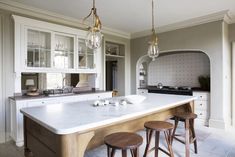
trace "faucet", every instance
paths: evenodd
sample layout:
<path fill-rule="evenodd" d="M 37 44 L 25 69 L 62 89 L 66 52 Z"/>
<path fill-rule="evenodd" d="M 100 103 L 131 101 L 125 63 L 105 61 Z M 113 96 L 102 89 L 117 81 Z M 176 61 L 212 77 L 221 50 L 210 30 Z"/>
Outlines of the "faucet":
<path fill-rule="evenodd" d="M 66 87 L 66 78 L 65 76 L 62 80 L 62 92 L 64 93 L 66 89 L 68 93 L 69 91 Z"/>
<path fill-rule="evenodd" d="M 69 93 L 73 91 L 71 90 L 74 89 L 70 86 L 66 86 L 66 77 L 64 77 L 62 81 L 62 91 L 64 94 L 66 90 L 67 92 L 65 93 Z"/>

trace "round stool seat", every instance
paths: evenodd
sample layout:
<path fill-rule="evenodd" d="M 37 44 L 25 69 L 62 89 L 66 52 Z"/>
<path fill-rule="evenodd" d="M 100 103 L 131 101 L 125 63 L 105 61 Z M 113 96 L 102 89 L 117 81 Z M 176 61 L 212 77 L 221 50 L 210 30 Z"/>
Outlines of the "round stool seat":
<path fill-rule="evenodd" d="M 157 131 L 166 131 L 174 128 L 174 125 L 168 122 L 162 121 L 149 121 L 144 124 L 145 128 L 150 129 Z"/>
<path fill-rule="evenodd" d="M 104 139 L 105 144 L 112 148 L 125 150 L 128 149 L 134 149 L 140 146 L 143 142 L 143 138 L 135 133 L 125 132 L 117 132 L 119 133 L 114 133 L 107 136 Z"/>
<path fill-rule="evenodd" d="M 197 115 L 193 113 L 179 113 L 174 116 L 181 119 L 196 119 L 197 117 Z"/>

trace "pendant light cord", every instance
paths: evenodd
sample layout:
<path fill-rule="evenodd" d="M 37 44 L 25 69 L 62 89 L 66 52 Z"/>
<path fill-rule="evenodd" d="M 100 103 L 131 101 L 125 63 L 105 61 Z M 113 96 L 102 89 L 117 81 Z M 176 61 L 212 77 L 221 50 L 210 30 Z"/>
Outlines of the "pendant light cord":
<path fill-rule="evenodd" d="M 154 32 L 155 31 L 154 26 L 154 0 L 152 0 L 152 31 Z"/>

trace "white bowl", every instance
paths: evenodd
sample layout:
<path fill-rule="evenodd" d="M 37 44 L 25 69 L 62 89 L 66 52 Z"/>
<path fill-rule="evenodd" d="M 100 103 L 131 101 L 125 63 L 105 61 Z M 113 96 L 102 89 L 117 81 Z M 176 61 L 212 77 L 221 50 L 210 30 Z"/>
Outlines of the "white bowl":
<path fill-rule="evenodd" d="M 138 104 L 142 102 L 146 99 L 146 97 L 142 95 L 128 95 L 130 96 L 125 96 L 126 100 L 133 104 Z"/>

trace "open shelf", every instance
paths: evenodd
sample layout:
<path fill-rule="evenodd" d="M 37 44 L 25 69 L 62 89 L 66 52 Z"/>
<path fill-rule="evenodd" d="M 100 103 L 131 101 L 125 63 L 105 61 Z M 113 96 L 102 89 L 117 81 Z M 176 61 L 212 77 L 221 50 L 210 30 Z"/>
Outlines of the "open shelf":
<path fill-rule="evenodd" d="M 107 57 L 113 57 L 120 58 L 124 58 L 126 56 L 118 55 L 106 54 L 104 55 Z"/>

